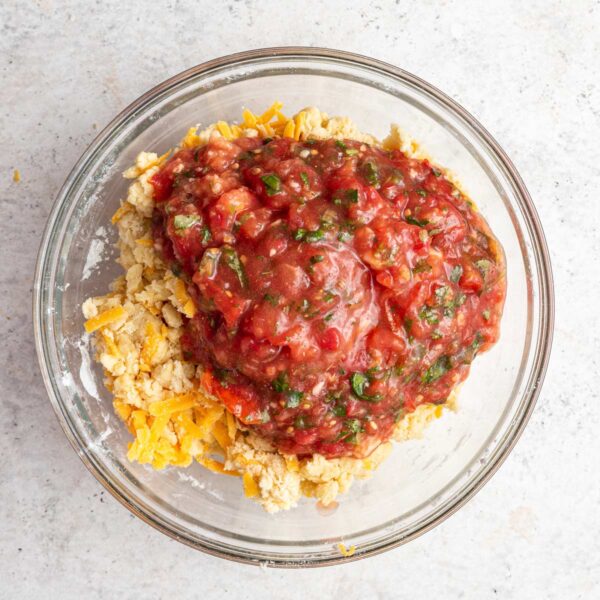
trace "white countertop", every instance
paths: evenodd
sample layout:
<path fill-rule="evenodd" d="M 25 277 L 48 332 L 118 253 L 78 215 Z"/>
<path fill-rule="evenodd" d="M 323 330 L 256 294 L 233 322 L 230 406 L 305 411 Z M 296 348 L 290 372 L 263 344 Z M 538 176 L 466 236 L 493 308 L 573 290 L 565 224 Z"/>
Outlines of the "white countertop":
<path fill-rule="evenodd" d="M 600 401 L 598 397 L 600 264 L 600 4 L 593 0 L 509 2 L 356 2 L 352 10 L 341 2 L 232 2 L 174 1 L 158 2 L 7 1 L 0 10 L 0 235 L 0 598 L 333 598 L 347 600 L 358 598 L 600 598 Z M 553 357 L 537 409 L 519 444 L 497 474 L 471 502 L 439 527 L 404 547 L 358 563 L 315 571 L 284 572 L 239 565 L 201 554 L 170 540 L 138 520 L 112 499 L 86 470 L 63 436 L 46 396 L 35 359 L 30 310 L 32 276 L 39 239 L 56 192 L 81 152 L 100 128 L 140 94 L 167 77 L 210 58 L 250 48 L 296 44 L 328 46 L 367 54 L 403 67 L 441 88 L 471 111 L 498 140 L 518 167 L 540 212 L 552 255 L 557 294 L 557 317 Z M 12 183 L 13 168 L 21 169 L 22 182 Z"/>

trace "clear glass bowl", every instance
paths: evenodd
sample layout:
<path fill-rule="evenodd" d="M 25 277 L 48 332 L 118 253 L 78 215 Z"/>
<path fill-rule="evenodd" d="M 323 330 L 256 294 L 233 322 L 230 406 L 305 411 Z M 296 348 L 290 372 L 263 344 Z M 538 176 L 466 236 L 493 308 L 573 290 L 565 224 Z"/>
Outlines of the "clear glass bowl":
<path fill-rule="evenodd" d="M 129 510 L 163 532 L 195 548 L 230 559 L 283 566 L 312 566 L 355 560 L 405 543 L 436 525 L 464 504 L 496 470 L 518 439 L 532 411 L 549 358 L 553 321 L 553 294 L 550 263 L 540 223 L 523 182 L 504 152 L 476 120 L 447 96 L 411 74 L 376 60 L 342 52 L 307 47 L 251 51 L 215 60 L 186 71 L 149 91 L 111 122 L 84 153 L 60 191 L 42 240 L 35 278 L 34 321 L 37 349 L 44 381 L 56 414 L 71 444 L 94 476 Z M 477 358 L 459 397 L 459 411 L 436 421 L 421 439 L 396 445 L 391 456 L 369 480 L 356 483 L 334 511 L 319 511 L 312 500 L 303 500 L 297 509 L 272 515 L 244 497 L 239 480 L 210 473 L 198 465 L 160 472 L 126 461 L 129 433 L 113 412 L 110 393 L 103 387 L 101 369 L 94 363 L 89 338 L 83 336 L 82 302 L 89 296 L 103 294 L 120 269 L 114 262 L 115 233 L 109 221 L 128 185 L 120 176 L 142 149 L 163 152 L 179 141 L 191 124 L 238 119 L 243 105 L 259 111 L 277 99 L 283 101 L 288 114 L 312 104 L 329 113 L 351 116 L 362 129 L 383 138 L 394 121 L 438 162 L 451 170 L 478 205 L 505 248 L 508 268 L 508 291 L 500 341 L 491 351 Z M 352 558 L 341 555 L 337 543 L 358 548 Z"/>

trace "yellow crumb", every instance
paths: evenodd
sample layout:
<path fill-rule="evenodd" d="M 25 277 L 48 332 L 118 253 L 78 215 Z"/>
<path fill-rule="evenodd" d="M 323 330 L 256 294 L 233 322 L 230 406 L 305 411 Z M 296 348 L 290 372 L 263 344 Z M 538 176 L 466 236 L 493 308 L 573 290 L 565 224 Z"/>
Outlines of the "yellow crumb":
<path fill-rule="evenodd" d="M 15 183 L 19 183 L 21 180 L 21 175 L 19 170 L 17 169 L 16 168 L 13 172 L 13 180 Z"/>
<path fill-rule="evenodd" d="M 341 554 L 346 557 L 350 557 L 354 555 L 356 551 L 356 547 L 357 546 L 353 545 L 348 548 L 342 543 L 338 543 L 338 549 Z"/>

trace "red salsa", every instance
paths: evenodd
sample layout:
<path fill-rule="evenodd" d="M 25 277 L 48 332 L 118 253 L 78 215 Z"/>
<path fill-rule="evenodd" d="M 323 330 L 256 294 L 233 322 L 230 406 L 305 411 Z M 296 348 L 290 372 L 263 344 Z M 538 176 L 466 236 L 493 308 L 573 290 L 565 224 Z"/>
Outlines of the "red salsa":
<path fill-rule="evenodd" d="M 427 162 L 351 140 L 302 141 L 250 138 L 228 141 L 216 136 L 206 146 L 178 151 L 152 178 L 155 201 L 153 232 L 156 246 L 173 272 L 184 280 L 198 310 L 186 324 L 182 340 L 184 355 L 204 367 L 203 383 L 241 422 L 272 442 L 281 452 L 302 455 L 320 453 L 326 457 L 365 456 L 390 436 L 397 421 L 423 403 L 444 403 L 453 389 L 467 376 L 473 358 L 497 341 L 505 291 L 503 252 L 482 217 L 444 174 Z"/>

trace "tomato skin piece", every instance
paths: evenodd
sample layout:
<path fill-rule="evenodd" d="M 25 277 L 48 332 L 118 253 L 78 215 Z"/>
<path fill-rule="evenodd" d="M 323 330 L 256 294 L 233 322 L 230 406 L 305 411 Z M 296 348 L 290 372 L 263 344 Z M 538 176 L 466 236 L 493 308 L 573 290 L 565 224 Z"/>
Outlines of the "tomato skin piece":
<path fill-rule="evenodd" d="M 173 186 L 173 178 L 171 173 L 162 171 L 158 171 L 149 180 L 152 185 L 154 190 L 153 197 L 156 202 L 164 202 L 170 197 Z"/>
<path fill-rule="evenodd" d="M 338 330 L 334 328 L 327 328 L 321 337 L 320 341 L 320 345 L 323 350 L 337 350 L 340 342 L 340 338 Z"/>
<path fill-rule="evenodd" d="M 224 387 L 214 376 L 209 370 L 205 370 L 202 376 L 202 383 L 204 388 L 210 393 L 219 398 L 229 412 L 244 423 L 249 425 L 262 423 L 260 412 L 260 403 L 248 388 L 240 386 L 229 387 Z"/>

